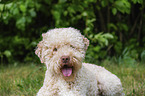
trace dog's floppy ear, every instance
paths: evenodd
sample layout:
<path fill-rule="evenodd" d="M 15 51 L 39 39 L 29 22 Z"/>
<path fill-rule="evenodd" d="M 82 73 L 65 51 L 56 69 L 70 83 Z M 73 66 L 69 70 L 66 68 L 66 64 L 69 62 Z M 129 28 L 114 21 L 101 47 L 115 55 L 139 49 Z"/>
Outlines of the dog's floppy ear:
<path fill-rule="evenodd" d="M 44 57 L 42 52 L 43 50 L 44 45 L 43 47 L 44 44 L 43 43 L 44 41 L 43 40 L 39 42 L 35 51 L 35 53 L 40 59 L 42 64 L 43 62 L 44 64 Z M 42 37 L 45 38 L 45 33 L 44 34 L 43 32 Z"/>
<path fill-rule="evenodd" d="M 86 51 L 89 45 L 89 40 L 82 35 L 85 47 L 84 45 L 85 52 Z"/>
<path fill-rule="evenodd" d="M 42 54 L 43 44 L 43 40 L 42 42 L 41 40 L 37 46 L 36 51 L 35 49 L 35 53 L 40 59 L 42 64 L 43 62 L 44 64 L 44 59 Z"/>

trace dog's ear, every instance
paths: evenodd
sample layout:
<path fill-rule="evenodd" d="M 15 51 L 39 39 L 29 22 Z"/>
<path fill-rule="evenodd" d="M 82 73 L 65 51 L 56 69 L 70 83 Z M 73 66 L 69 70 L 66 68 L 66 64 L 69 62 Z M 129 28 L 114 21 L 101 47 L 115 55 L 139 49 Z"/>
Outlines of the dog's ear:
<path fill-rule="evenodd" d="M 83 41 L 85 46 L 84 47 L 85 51 L 86 51 L 89 45 L 89 40 L 83 36 L 81 37 L 83 37 Z"/>
<path fill-rule="evenodd" d="M 42 64 L 43 62 L 44 64 L 44 57 L 42 52 L 44 48 L 43 49 L 44 45 L 43 47 L 44 43 L 43 45 L 43 40 L 39 42 L 35 51 L 35 53 L 40 59 Z M 44 32 L 42 35 L 43 39 L 47 36 L 46 35 Z"/>
<path fill-rule="evenodd" d="M 43 62 L 44 64 L 44 59 L 42 54 L 43 44 L 43 40 L 42 42 L 41 40 L 37 46 L 36 51 L 35 49 L 35 53 L 40 59 L 42 64 Z"/>

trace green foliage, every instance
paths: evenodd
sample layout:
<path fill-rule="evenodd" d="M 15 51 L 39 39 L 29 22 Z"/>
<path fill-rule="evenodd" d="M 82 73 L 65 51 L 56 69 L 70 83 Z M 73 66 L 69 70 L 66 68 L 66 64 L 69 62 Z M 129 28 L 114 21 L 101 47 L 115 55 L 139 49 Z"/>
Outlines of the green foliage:
<path fill-rule="evenodd" d="M 136 58 L 138 58 L 138 52 L 137 54 L 136 50 L 130 50 L 127 48 L 125 48 L 122 53 L 120 57 L 119 58 L 118 63 L 121 64 L 126 64 L 128 66 L 135 66 L 136 64 Z"/>
<path fill-rule="evenodd" d="M 27 61 L 38 60 L 34 58 L 34 50 L 37 44 L 40 39 L 42 33 L 47 31 L 49 29 L 57 27 L 69 27 L 71 26 L 81 30 L 82 34 L 90 40 L 90 45 L 87 54 L 86 59 L 94 57 L 94 62 L 97 59 L 103 59 L 107 56 L 122 56 L 123 51 L 125 48 L 129 48 L 130 52 L 134 52 L 138 55 L 136 59 L 143 58 L 141 54 L 145 47 L 145 38 L 144 36 L 145 26 L 143 22 L 145 22 L 144 10 L 145 4 L 142 0 L 100 0 L 102 1 L 94 0 L 86 0 L 82 1 L 78 0 L 60 0 L 56 1 L 52 0 L 18 0 L 20 1 L 14 0 L 10 0 L 6 1 L 2 0 L 0 2 L 0 33 L 1 31 L 0 38 L 0 54 L 1 62 L 13 62 L 17 60 L 20 61 Z"/>
<path fill-rule="evenodd" d="M 130 12 L 131 5 L 129 1 L 127 0 L 116 0 L 114 4 L 114 7 L 119 11 L 122 13 L 126 13 L 129 14 Z M 114 9 L 113 8 L 113 10 L 114 10 Z M 115 15 L 115 14 L 114 13 L 114 15 Z"/>
<path fill-rule="evenodd" d="M 94 45 L 90 45 L 88 51 L 87 49 L 86 58 L 87 62 L 91 62 L 94 63 L 100 56 L 100 58 L 104 58 L 106 56 L 107 52 L 108 51 L 102 51 L 101 49 L 107 46 L 108 46 L 109 42 L 108 44 L 109 40 L 109 39 L 113 39 L 113 35 L 112 35 L 108 33 L 104 33 L 103 35 L 103 32 L 100 33 L 93 36 L 92 33 L 89 37 L 89 39 L 90 39 L 92 43 L 98 43 Z M 95 57 L 93 59 L 95 60 L 91 60 L 92 57 Z M 89 61 L 90 60 L 92 61 Z"/>
<path fill-rule="evenodd" d="M 10 51 L 8 50 L 3 51 L 5 52 L 0 52 L 1 61 L 1 65 L 3 62 L 3 58 L 5 55 L 10 63 L 10 59 L 12 55 Z"/>
<path fill-rule="evenodd" d="M 143 51 L 142 51 L 141 55 L 141 59 L 142 63 L 145 63 L 145 50 Z"/>
<path fill-rule="evenodd" d="M 16 2 L 16 1 L 5 4 L 1 4 L 0 6 L 2 9 L 1 11 L 3 12 L 1 16 L 5 24 L 8 24 L 12 18 L 13 19 L 16 21 L 16 27 L 21 30 L 25 30 L 26 25 L 27 25 L 32 22 L 32 20 L 35 16 L 36 18 L 36 9 L 40 6 L 36 3 L 35 2 L 35 1 L 28 0 L 24 1 L 23 0 L 21 1 Z"/>

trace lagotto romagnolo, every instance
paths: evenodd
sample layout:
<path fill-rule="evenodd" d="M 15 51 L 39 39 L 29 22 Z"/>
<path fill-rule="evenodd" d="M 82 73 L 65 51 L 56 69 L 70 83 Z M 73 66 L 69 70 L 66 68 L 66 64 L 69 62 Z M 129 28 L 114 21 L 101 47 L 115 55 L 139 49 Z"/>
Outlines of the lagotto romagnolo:
<path fill-rule="evenodd" d="M 81 34 L 79 30 L 70 27 L 68 28 L 57 28 L 50 30 L 46 33 L 42 34 L 43 39 L 39 43 L 35 52 L 38 56 L 40 58 L 41 62 L 45 64 L 47 68 L 45 75 L 43 86 L 42 86 L 37 94 L 37 96 L 121 96 L 125 95 L 121 92 L 123 91 L 122 85 L 119 78 L 115 75 L 108 71 L 104 68 L 103 67 L 92 64 L 87 63 L 83 63 L 83 59 L 85 58 L 85 53 L 89 45 L 89 40 L 82 35 Z"/>

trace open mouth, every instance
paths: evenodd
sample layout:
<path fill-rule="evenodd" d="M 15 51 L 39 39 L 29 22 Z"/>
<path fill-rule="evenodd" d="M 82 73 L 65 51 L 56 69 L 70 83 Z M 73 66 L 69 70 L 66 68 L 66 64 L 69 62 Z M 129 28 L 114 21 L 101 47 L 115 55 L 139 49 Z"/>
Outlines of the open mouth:
<path fill-rule="evenodd" d="M 67 77 L 71 76 L 73 69 L 73 67 L 72 66 L 64 65 L 61 70 L 62 70 L 63 75 L 66 77 Z"/>

